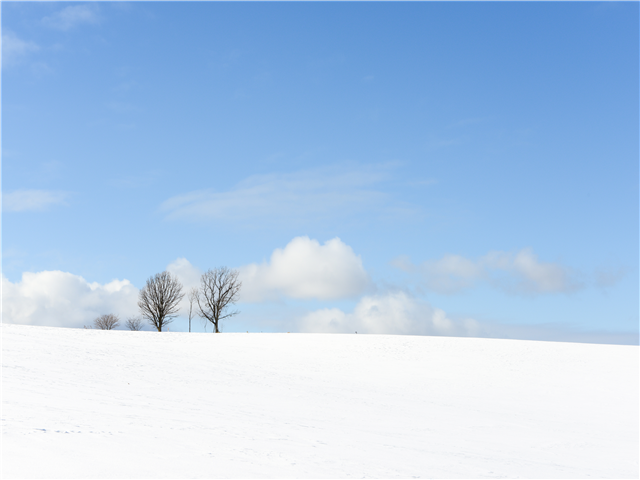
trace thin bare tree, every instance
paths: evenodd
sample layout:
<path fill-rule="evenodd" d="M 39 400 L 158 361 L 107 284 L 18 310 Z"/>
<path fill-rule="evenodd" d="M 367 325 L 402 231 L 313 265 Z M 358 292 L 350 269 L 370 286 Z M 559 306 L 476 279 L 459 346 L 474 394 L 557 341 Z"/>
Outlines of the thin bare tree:
<path fill-rule="evenodd" d="M 182 286 L 178 279 L 169 272 L 164 271 L 149 278 L 144 286 L 139 293 L 138 305 L 144 318 L 161 333 L 162 328 L 171 323 L 176 316 L 179 309 L 179 304 L 184 296 L 182 292 Z"/>
<path fill-rule="evenodd" d="M 225 313 L 228 307 L 237 301 L 237 296 L 242 284 L 238 279 L 238 271 L 229 269 L 225 267 L 210 269 L 201 276 L 201 283 L 199 291 L 195 298 L 197 303 L 200 316 L 212 323 L 214 333 L 220 333 L 220 323 L 223 319 L 231 317 L 240 312 L 236 311 Z"/>
<path fill-rule="evenodd" d="M 134 331 L 138 331 L 142 330 L 143 326 L 141 317 L 139 316 L 135 316 L 133 317 L 129 317 L 126 322 L 126 326 L 129 330 Z"/>
<path fill-rule="evenodd" d="M 119 316 L 112 314 L 105 314 L 95 319 L 94 322 L 95 327 L 104 330 L 111 330 L 119 326 Z"/>
<path fill-rule="evenodd" d="M 191 332 L 191 319 L 197 314 L 194 310 L 194 302 L 197 306 L 198 287 L 194 287 L 190 289 L 188 296 L 189 308 L 188 312 L 189 328 L 189 332 Z"/>

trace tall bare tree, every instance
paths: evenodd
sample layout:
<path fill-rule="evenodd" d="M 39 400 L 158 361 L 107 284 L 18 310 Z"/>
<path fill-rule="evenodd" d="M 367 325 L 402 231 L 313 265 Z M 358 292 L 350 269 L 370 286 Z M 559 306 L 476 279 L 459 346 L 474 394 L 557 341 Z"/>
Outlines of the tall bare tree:
<path fill-rule="evenodd" d="M 237 301 L 237 296 L 242 284 L 238 279 L 238 272 L 235 270 L 231 270 L 226 267 L 219 267 L 221 268 L 210 269 L 202 275 L 200 288 L 195 298 L 198 305 L 199 315 L 212 323 L 214 332 L 219 334 L 220 321 L 240 313 L 236 311 L 226 313 L 227 308 Z"/>
<path fill-rule="evenodd" d="M 94 322 L 95 327 L 104 330 L 111 330 L 119 326 L 119 316 L 112 314 L 105 314 L 95 319 Z"/>
<path fill-rule="evenodd" d="M 182 286 L 178 279 L 169 272 L 164 271 L 149 278 L 144 286 L 139 293 L 138 305 L 144 318 L 161 333 L 162 328 L 171 323 L 176 316 L 179 309 L 179 304 L 184 296 L 182 292 Z"/>
<path fill-rule="evenodd" d="M 189 328 L 189 332 L 191 332 L 191 321 L 193 317 L 194 317 L 196 313 L 194 310 L 194 302 L 197 305 L 196 299 L 198 295 L 198 287 L 194 287 L 190 289 L 188 296 L 189 308 L 188 312 Z"/>

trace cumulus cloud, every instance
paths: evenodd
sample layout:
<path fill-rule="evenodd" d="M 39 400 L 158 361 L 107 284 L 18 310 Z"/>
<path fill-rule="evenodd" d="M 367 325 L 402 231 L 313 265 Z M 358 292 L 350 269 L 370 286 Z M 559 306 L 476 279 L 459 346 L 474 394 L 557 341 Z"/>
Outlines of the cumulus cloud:
<path fill-rule="evenodd" d="M 30 53 L 38 51 L 40 48 L 36 43 L 20 39 L 15 33 L 5 30 L 2 35 L 2 55 L 3 67 L 17 62 Z"/>
<path fill-rule="evenodd" d="M 114 280 L 103 285 L 95 282 L 89 283 L 83 277 L 60 271 L 44 271 L 36 273 L 24 272 L 21 280 L 15 283 L 10 282 L 6 277 L 2 276 L 3 314 L 3 322 L 18 324 L 75 327 L 92 324 L 93 320 L 100 315 L 110 313 L 120 315 L 122 319 L 137 313 L 137 303 L 138 289 L 127 280 Z"/>
<path fill-rule="evenodd" d="M 85 4 L 83 5 L 72 5 L 64 8 L 58 11 L 53 14 L 42 19 L 43 24 L 52 28 L 65 31 L 82 24 L 94 24 L 99 22 L 98 6 L 90 4 Z"/>
<path fill-rule="evenodd" d="M 191 192 L 168 199 L 160 207 L 168 219 L 181 219 L 193 221 L 223 220 L 227 221 L 262 222 L 286 221 L 287 223 L 305 221 L 311 218 L 315 221 L 356 214 L 365 211 L 375 211 L 379 216 L 400 214 L 413 215 L 416 211 L 414 207 L 392 199 L 390 195 L 381 191 L 376 186 L 389 179 L 390 165 L 375 165 L 348 169 L 344 167 L 324 167 L 319 169 L 282 174 L 254 175 L 236 185 L 234 189 L 224 192 L 205 190 Z"/>
<path fill-rule="evenodd" d="M 576 278 L 576 274 L 569 268 L 556 263 L 541 262 L 529 247 L 515 253 L 494 251 L 474 261 L 459 255 L 446 255 L 438 260 L 425 262 L 417 267 L 413 265 L 404 257 L 400 257 L 392 262 L 393 266 L 408 271 L 419 271 L 423 276 L 426 286 L 430 289 L 439 293 L 451 294 L 473 287 L 483 282 L 511 293 L 537 294 L 550 293 L 569 293 L 581 289 L 584 285 Z"/>
<path fill-rule="evenodd" d="M 283 296 L 299 299 L 313 299 L 328 300 L 354 297 L 366 291 L 371 285 L 371 280 L 364 268 L 360 257 L 353 252 L 352 248 L 337 238 L 328 241 L 323 244 L 304 236 L 295 238 L 282 249 L 276 249 L 271 256 L 270 261 L 259 264 L 250 264 L 239 268 L 240 278 L 243 283 L 241 294 L 242 301 L 253 302 L 276 299 Z"/>
<path fill-rule="evenodd" d="M 432 307 L 429 303 L 415 299 L 404 292 L 390 292 L 383 295 L 363 296 L 350 314 L 336 308 L 327 308 L 311 312 L 302 318 L 297 325 L 301 332 L 349 333 L 392 334 L 473 336 L 479 332 L 479 326 L 475 320 L 454 321 L 447 317 L 443 310 Z"/>
<path fill-rule="evenodd" d="M 65 201 L 69 195 L 67 192 L 43 190 L 18 190 L 16 191 L 3 193 L 2 198 L 3 204 L 2 209 L 7 212 L 38 211 L 46 210 L 50 205 L 56 205 L 65 204 Z"/>

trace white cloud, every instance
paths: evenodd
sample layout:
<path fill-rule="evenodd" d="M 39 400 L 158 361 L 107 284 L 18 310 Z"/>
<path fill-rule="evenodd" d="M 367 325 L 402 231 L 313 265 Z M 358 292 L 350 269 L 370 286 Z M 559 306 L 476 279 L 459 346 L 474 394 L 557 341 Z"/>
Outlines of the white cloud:
<path fill-rule="evenodd" d="M 478 323 L 471 319 L 455 322 L 447 317 L 444 311 L 433 307 L 426 302 L 420 301 L 403 292 L 394 292 L 381 295 L 363 297 L 358 303 L 352 313 L 346 313 L 337 308 L 317 310 L 306 315 L 298 323 L 299 330 L 303 332 L 350 333 L 429 335 L 443 335 L 472 336 L 479 332 Z"/>
<path fill-rule="evenodd" d="M 412 266 L 404 257 L 393 260 L 392 265 L 405 271 L 414 270 L 421 271 L 427 288 L 440 293 L 450 294 L 473 287 L 483 282 L 511 293 L 540 294 L 547 293 L 569 293 L 583 288 L 583 284 L 576 279 L 576 274 L 569 268 L 555 263 L 541 262 L 529 247 L 514 254 L 497 251 L 491 252 L 475 261 L 458 255 L 446 255 L 437 261 L 427 261 L 418 267 Z"/>
<path fill-rule="evenodd" d="M 40 48 L 36 43 L 20 39 L 13 32 L 5 30 L 2 35 L 2 59 L 3 67 L 18 62 L 23 57 L 30 53 L 38 51 Z"/>
<path fill-rule="evenodd" d="M 181 283 L 186 291 L 191 288 L 199 286 L 202 273 L 198 268 L 194 266 L 185 258 L 181 257 L 168 265 L 166 270 L 176 276 Z"/>
<path fill-rule="evenodd" d="M 318 241 L 303 237 L 296 237 L 282 249 L 276 249 L 271 256 L 270 261 L 259 264 L 251 264 L 239 268 L 242 283 L 241 296 L 242 301 L 259 302 L 265 300 L 276 299 L 282 296 L 299 299 L 317 299 L 324 300 L 354 297 L 362 293 L 371 286 L 371 280 L 363 267 L 361 258 L 347 245 L 337 237 L 320 245 Z"/>
<path fill-rule="evenodd" d="M 179 314 L 186 317 L 188 316 L 189 304 L 188 296 L 191 289 L 199 287 L 202 273 L 201 270 L 194 266 L 185 258 L 181 257 L 168 265 L 166 269 L 167 271 L 176 276 L 183 286 L 183 290 L 184 296 L 180 304 Z"/>
<path fill-rule="evenodd" d="M 10 212 L 33 211 L 41 211 L 52 205 L 65 204 L 65 201 L 69 194 L 67 192 L 43 190 L 16 190 L 18 191 L 3 193 L 3 203 L 2 207 L 4 211 Z"/>
<path fill-rule="evenodd" d="M 99 19 L 97 6 L 90 4 L 85 4 L 83 5 L 75 5 L 69 6 L 53 14 L 42 19 L 43 24 L 53 28 L 66 31 L 78 25 L 85 24 L 93 24 L 98 23 Z"/>
<path fill-rule="evenodd" d="M 351 215 L 366 211 L 374 211 L 378 216 L 416 213 L 415 208 L 395 200 L 375 187 L 389 178 L 390 165 L 376 165 L 349 169 L 341 167 L 327 167 L 313 170 L 282 174 L 254 175 L 236 185 L 234 189 L 224 192 L 214 192 L 210 190 L 195 191 L 173 197 L 164 202 L 159 209 L 167 214 L 167 219 L 181 219 L 195 221 L 220 220 L 239 222 L 272 222 L 276 220 L 285 221 L 289 224 L 299 221 L 330 219 Z"/>
<path fill-rule="evenodd" d="M 536 256 L 530 248 L 522 250 L 515 255 L 502 252 L 494 252 L 489 254 L 482 259 L 486 270 L 500 270 L 510 273 L 516 280 L 515 284 L 511 281 L 503 282 L 497 281 L 502 288 L 533 293 L 567 293 L 575 291 L 583 286 L 573 278 L 572 272 L 568 268 L 558 264 L 539 262 Z"/>
<path fill-rule="evenodd" d="M 106 284 L 90 283 L 80 276 L 60 271 L 45 271 L 36 273 L 24 272 L 21 281 L 14 283 L 2 276 L 2 306 L 3 322 L 19 324 L 76 327 L 89 326 L 98 315 L 110 313 L 120 315 L 123 320 L 128 316 L 136 314 L 138 290 L 127 280 L 114 280 Z"/>

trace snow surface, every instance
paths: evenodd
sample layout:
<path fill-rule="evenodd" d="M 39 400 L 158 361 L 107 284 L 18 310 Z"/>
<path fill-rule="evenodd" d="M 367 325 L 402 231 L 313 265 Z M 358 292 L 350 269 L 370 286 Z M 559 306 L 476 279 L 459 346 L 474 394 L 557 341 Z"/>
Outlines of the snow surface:
<path fill-rule="evenodd" d="M 445 337 L 327 334 L 167 333 L 87 330 L 2 324 L 2 477 L 8 478 L 167 478 L 276 477 L 280 478 L 435 477 L 637 478 L 639 474 L 639 348 L 631 346 Z"/>

